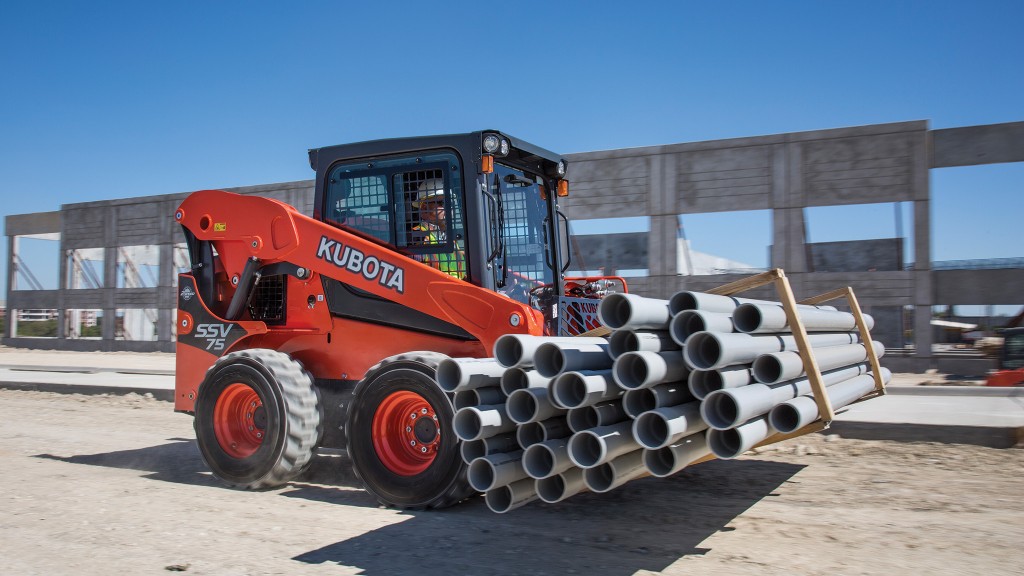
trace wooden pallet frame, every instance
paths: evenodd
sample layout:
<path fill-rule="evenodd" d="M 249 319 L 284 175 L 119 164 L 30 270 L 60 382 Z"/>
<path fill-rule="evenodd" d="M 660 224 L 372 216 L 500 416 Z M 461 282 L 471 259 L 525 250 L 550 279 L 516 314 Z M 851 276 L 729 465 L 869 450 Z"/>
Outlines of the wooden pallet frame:
<path fill-rule="evenodd" d="M 855 319 L 859 334 L 865 347 L 875 382 L 875 390 L 856 401 L 859 402 L 885 394 L 885 384 L 881 374 L 881 367 L 873 346 L 870 332 L 864 320 L 863 314 L 852 288 L 846 287 L 798 301 L 795 297 L 788 279 L 782 269 L 773 269 L 766 272 L 717 287 L 706 292 L 710 294 L 729 296 L 770 284 L 774 284 L 780 302 L 785 312 L 790 330 L 797 343 L 799 353 L 819 411 L 819 419 L 801 429 L 788 434 L 777 434 L 756 445 L 755 448 L 827 429 L 836 416 L 827 394 L 812 348 L 809 344 L 807 331 L 797 312 L 797 304 L 815 305 L 845 298 Z M 712 455 L 697 461 L 700 462 L 716 458 Z"/>

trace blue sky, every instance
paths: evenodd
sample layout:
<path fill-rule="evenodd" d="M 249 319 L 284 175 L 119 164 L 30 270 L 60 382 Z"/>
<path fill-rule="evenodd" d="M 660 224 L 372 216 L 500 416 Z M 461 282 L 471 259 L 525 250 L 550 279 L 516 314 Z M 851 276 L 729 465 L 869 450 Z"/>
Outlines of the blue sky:
<path fill-rule="evenodd" d="M 308 179 L 307 148 L 376 138 L 497 128 L 563 153 L 924 119 L 937 128 L 1024 120 L 1024 2 L 495 2 L 19 2 L 0 3 L 0 188 L 4 215 L 56 210 L 65 203 Z M 1024 256 L 1016 229 L 1024 207 L 1024 165 L 933 170 L 934 260 Z M 704 249 L 758 265 L 769 235 L 767 216 L 755 214 L 729 225 L 750 235 L 721 235 L 721 223 L 686 222 L 689 238 L 706 237 Z M 850 213 L 812 215 L 809 225 L 814 242 L 894 235 L 893 207 L 864 207 L 871 225 L 849 226 Z"/>

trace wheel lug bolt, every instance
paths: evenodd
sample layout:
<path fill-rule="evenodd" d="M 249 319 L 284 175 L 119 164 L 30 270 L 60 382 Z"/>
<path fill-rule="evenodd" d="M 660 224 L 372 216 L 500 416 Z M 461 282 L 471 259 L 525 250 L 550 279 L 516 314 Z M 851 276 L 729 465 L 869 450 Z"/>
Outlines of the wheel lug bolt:
<path fill-rule="evenodd" d="M 253 431 L 254 429 L 254 427 L 253 426 L 249 426 L 249 431 Z"/>
<path fill-rule="evenodd" d="M 417 441 L 413 440 L 409 442 L 411 446 L 416 446 L 416 442 Z"/>
<path fill-rule="evenodd" d="M 255 408 L 257 405 L 257 403 L 256 402 L 252 402 L 251 405 L 251 407 Z"/>
<path fill-rule="evenodd" d="M 427 414 L 427 410 L 426 408 L 422 408 L 420 412 L 422 414 Z"/>
<path fill-rule="evenodd" d="M 407 433 L 412 431 L 412 428 L 407 426 L 405 429 L 405 430 Z"/>
<path fill-rule="evenodd" d="M 262 438 L 262 433 L 258 432 L 256 434 L 257 438 Z"/>
<path fill-rule="evenodd" d="M 427 448 L 425 447 L 421 447 L 421 451 L 422 453 L 426 453 L 427 452 Z"/>
<path fill-rule="evenodd" d="M 418 416 L 414 413 L 410 414 L 410 419 L 414 419 Z"/>

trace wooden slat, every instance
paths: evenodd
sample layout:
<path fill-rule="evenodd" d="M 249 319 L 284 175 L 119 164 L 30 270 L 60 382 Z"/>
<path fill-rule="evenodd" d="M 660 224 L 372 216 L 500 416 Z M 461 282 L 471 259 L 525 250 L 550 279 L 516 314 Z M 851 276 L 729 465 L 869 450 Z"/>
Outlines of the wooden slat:
<path fill-rule="evenodd" d="M 856 321 L 862 340 L 864 343 L 868 358 L 874 377 L 876 387 L 874 388 L 881 394 L 885 394 L 885 383 L 882 377 L 880 363 L 874 348 L 870 333 L 865 322 L 861 309 L 852 288 L 846 287 L 848 303 Z"/>
<path fill-rule="evenodd" d="M 828 424 L 834 419 L 834 413 L 823 383 L 820 371 L 807 337 L 807 332 L 797 312 L 796 303 L 790 284 L 784 274 L 781 273 L 775 281 L 776 288 L 785 313 L 790 330 L 798 347 L 797 351 L 801 358 L 813 393 L 813 397 L 818 407 L 820 417 Z"/>
<path fill-rule="evenodd" d="M 705 291 L 707 294 L 724 295 L 730 295 L 762 286 L 770 283 L 782 274 L 782 269 L 774 269 L 769 271 L 736 281 Z"/>

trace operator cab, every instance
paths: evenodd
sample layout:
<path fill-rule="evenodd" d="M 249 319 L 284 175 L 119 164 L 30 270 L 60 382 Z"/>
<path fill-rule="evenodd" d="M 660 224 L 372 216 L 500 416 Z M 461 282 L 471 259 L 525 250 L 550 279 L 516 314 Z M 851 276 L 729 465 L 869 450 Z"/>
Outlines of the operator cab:
<path fill-rule="evenodd" d="M 543 312 L 549 333 L 565 332 L 558 327 L 559 297 L 566 295 L 565 271 L 569 268 L 568 222 L 557 206 L 558 197 L 567 195 L 566 162 L 561 156 L 495 130 L 464 134 L 379 140 L 309 150 L 310 165 L 317 172 L 314 217 L 379 243 L 467 282 L 498 292 Z M 332 313 L 378 322 L 401 315 L 403 326 L 418 322 L 420 329 L 464 338 L 462 330 L 329 279 L 326 289 Z M 585 284 L 599 298 L 600 287 L 592 282 L 569 282 L 570 292 Z"/>

